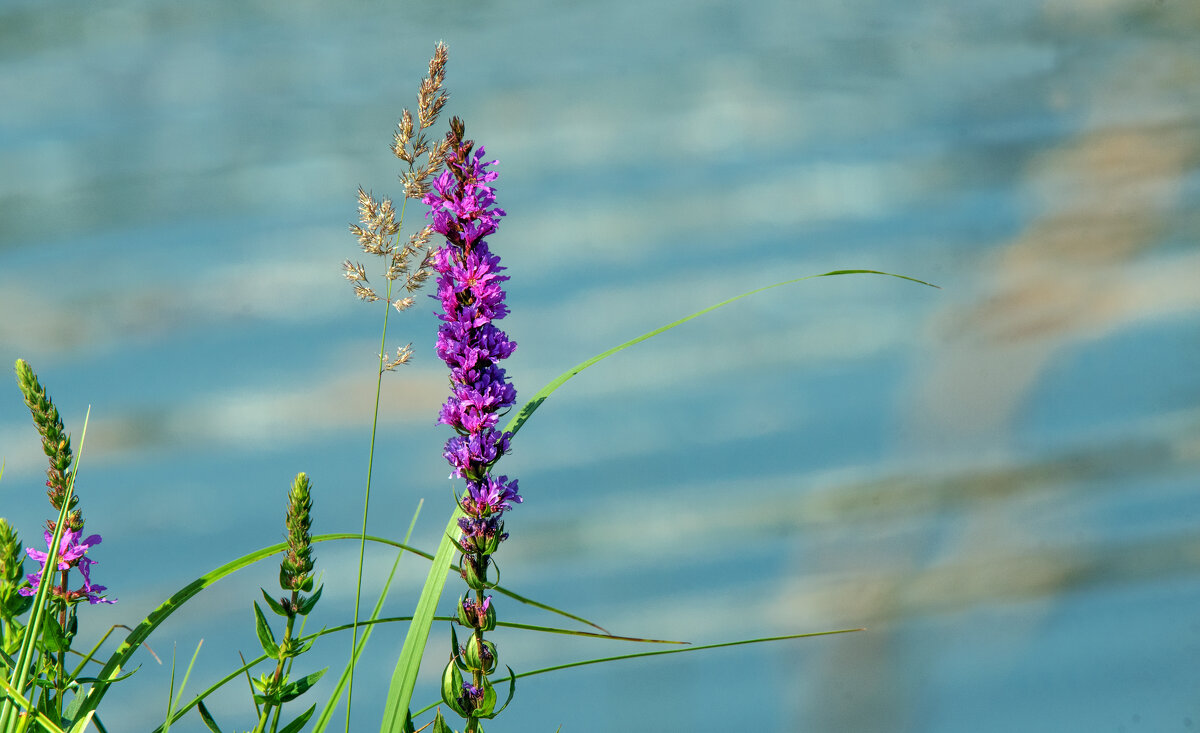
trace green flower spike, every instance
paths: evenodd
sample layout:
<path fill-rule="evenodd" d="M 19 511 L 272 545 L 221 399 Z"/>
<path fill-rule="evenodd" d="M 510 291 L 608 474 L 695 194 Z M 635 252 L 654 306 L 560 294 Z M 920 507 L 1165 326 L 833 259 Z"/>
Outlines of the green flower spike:
<path fill-rule="evenodd" d="M 68 485 L 72 454 L 69 435 L 65 434 L 65 428 L 58 411 L 37 378 L 29 364 L 18 358 L 15 365 L 18 384 L 43 443 L 43 450 L 50 464 L 47 474 L 48 497 L 54 509 L 60 510 Z M 81 530 L 84 524 L 80 511 L 74 508 L 78 499 L 72 496 L 66 527 L 76 531 Z"/>

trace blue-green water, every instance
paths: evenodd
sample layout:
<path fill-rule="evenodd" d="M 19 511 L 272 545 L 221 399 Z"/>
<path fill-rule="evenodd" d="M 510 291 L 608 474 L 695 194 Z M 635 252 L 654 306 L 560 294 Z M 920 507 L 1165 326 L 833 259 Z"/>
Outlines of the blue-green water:
<path fill-rule="evenodd" d="M 590 667 L 529 679 L 489 730 L 1080 731 L 1188 730 L 1200 724 L 1200 498 L 1195 479 L 1200 458 L 1200 206 L 1200 6 L 1190 0 L 684 3 L 302 3 L 0 2 L 0 361 L 31 360 L 77 436 L 92 406 L 79 492 L 90 530 L 104 535 L 95 572 L 121 603 L 86 614 L 87 633 L 137 621 L 170 592 L 219 563 L 281 538 L 285 490 L 298 470 L 314 478 L 318 532 L 358 529 L 381 311 L 354 301 L 338 263 L 361 256 L 350 234 L 357 185 L 397 197 L 399 165 L 386 148 L 438 38 L 450 44 L 450 108 L 500 162 L 499 203 L 510 213 L 492 243 L 511 270 L 508 331 L 520 345 L 508 368 L 524 396 L 589 355 L 720 299 L 779 280 L 841 268 L 889 269 L 940 284 L 941 291 L 871 276 L 824 279 L 763 293 L 637 347 L 581 375 L 542 406 L 502 465 L 524 491 L 500 560 L 505 585 L 597 620 L 616 633 L 707 642 L 866 625 L 860 634 Z M 391 346 L 415 342 L 416 364 L 386 379 L 370 531 L 399 537 L 423 497 L 417 543 L 431 548 L 452 504 L 435 420 L 446 382 L 433 351 L 433 301 L 392 321 Z M 256 649 L 249 604 L 276 576 L 267 564 L 210 588 L 150 640 L 164 662 L 205 640 L 189 689 L 205 685 Z M 32 539 L 45 515 L 38 443 L 15 387 L 0 389 L 0 511 Z M 170 671 L 148 657 L 101 709 L 110 730 L 148 730 L 161 721 Z M 496 634 L 504 661 L 520 671 L 632 648 L 512 632 Z M 373 730 L 403 629 L 382 632 L 357 677 L 355 730 Z M 327 589 L 315 625 L 336 625 L 350 616 L 354 547 L 320 546 Z M 425 565 L 405 559 L 389 614 L 410 612 Z M 247 725 L 244 685 L 220 695 L 211 707 L 226 726 Z M 323 641 L 301 667 L 341 666 L 348 640 Z M 542 624 L 553 619 L 504 600 L 501 617 Z M 432 681 L 449 645 L 438 630 L 424 666 Z M 370 560 L 372 590 L 391 559 L 377 552 Z"/>

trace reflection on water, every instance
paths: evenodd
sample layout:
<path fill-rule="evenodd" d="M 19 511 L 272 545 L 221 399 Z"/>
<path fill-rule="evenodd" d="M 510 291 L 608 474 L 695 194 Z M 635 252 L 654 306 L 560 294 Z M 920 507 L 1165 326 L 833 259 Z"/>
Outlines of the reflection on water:
<path fill-rule="evenodd" d="M 396 195 L 388 135 L 438 37 L 450 43 L 451 109 L 501 162 L 500 201 L 510 214 L 494 245 L 510 267 L 514 374 L 523 395 L 594 352 L 723 298 L 776 280 L 848 266 L 897 271 L 941 284 L 941 292 L 883 279 L 832 278 L 763 294 L 660 337 L 583 374 L 544 405 L 506 461 L 526 492 L 504 560 L 505 584 L 626 633 L 699 642 L 865 625 L 854 635 L 568 672 L 529 680 L 493 729 L 927 731 L 1181 729 L 1200 721 L 1193 660 L 1200 644 L 1196 476 L 1200 456 L 1198 186 L 1200 153 L 1200 5 L 1188 2 L 758 3 L 752 8 L 689 3 L 401 7 L 211 3 L 201 9 L 130 2 L 7 4 L 0 17 L 0 357 L 31 359 L 75 430 L 92 404 L 83 494 L 91 529 L 105 533 L 104 580 L 122 601 L 90 624 L 132 623 L 188 578 L 277 537 L 288 479 L 302 469 L 315 479 L 318 532 L 356 528 L 379 315 L 354 302 L 340 278 L 357 185 Z M 444 383 L 430 349 L 388 386 L 373 532 L 397 535 L 419 496 L 426 499 L 420 544 L 433 544 L 449 501 L 434 419 Z M 214 587 L 159 633 L 157 653 L 207 638 L 194 679 L 212 680 L 254 643 L 247 602 L 273 580 L 269 569 Z M 29 537 L 41 520 L 39 454 L 15 389 L 0 390 L 0 452 L 7 462 L 3 511 Z M 166 674 L 148 663 L 107 711 L 111 731 L 153 727 Z M 513 635 L 501 643 L 517 670 L 626 650 Z M 322 545 L 329 613 L 350 613 L 349 548 Z M 378 700 L 402 632 L 383 632 L 355 699 Z M 431 342 L 436 322 L 425 312 L 396 325 L 397 341 Z M 390 602 L 396 616 L 407 612 L 422 569 L 414 563 Z M 215 700 L 227 721 L 246 710 L 241 690 Z M 341 641 L 316 647 L 323 664 L 341 664 Z M 547 620 L 510 602 L 503 613 L 538 624 Z M 373 705 L 364 705 L 354 727 L 376 725 Z"/>

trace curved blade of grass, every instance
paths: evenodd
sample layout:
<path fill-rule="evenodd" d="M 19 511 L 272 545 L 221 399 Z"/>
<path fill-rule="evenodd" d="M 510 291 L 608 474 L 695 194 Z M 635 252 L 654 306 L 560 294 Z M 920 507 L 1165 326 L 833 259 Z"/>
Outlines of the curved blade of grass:
<path fill-rule="evenodd" d="M 173 720 L 173 710 L 178 710 L 179 699 L 183 694 L 204 640 L 202 638 L 198 643 L 182 680 L 178 693 L 174 693 L 174 682 L 175 664 L 174 653 L 172 661 L 171 683 L 172 691 L 168 696 L 168 703 L 166 719 L 163 725 L 164 733 L 169 733 L 170 727 Z"/>
<path fill-rule="evenodd" d="M 597 629 L 605 634 L 609 633 L 607 629 L 585 618 L 534 600 L 517 593 L 502 586 L 498 585 L 492 588 L 493 592 L 506 596 L 523 604 L 538 608 L 560 616 L 574 620 Z M 432 561 L 435 556 L 410 545 L 385 538 L 367 535 L 366 540 L 398 548 Z M 312 542 L 318 542 L 345 539 L 361 540 L 362 535 L 354 533 L 329 533 L 312 537 Z M 457 572 L 461 570 L 457 564 L 451 564 L 448 569 Z"/>
<path fill-rule="evenodd" d="M 863 627 L 838 630 L 777 636 L 693 646 L 685 648 L 635 653 L 573 662 L 521 673 L 512 677 L 518 679 L 576 667 L 635 658 L 702 651 L 720 648 L 793 639 L 833 635 L 863 631 Z M 439 700 L 422 708 L 414 713 L 414 717 L 430 710 L 440 704 Z M 508 676 L 491 681 L 497 685 L 510 679 Z"/>
<path fill-rule="evenodd" d="M 132 655 L 158 626 L 187 601 L 219 580 L 239 570 L 282 551 L 286 548 L 286 543 L 279 543 L 259 550 L 231 561 L 198 578 L 182 588 L 155 609 L 133 629 L 96 676 L 97 680 L 86 695 L 80 712 L 85 714 L 96 709 L 108 688 L 120 674 L 122 668 Z"/>
<path fill-rule="evenodd" d="M 233 560 L 201 576 L 179 590 L 153 611 L 132 630 L 96 676 L 96 681 L 86 695 L 79 711 L 83 714 L 96 709 L 110 685 L 120 678 L 122 668 L 156 628 L 183 604 L 205 589 L 228 575 L 274 555 L 286 549 L 286 543 L 279 543 L 258 550 Z M 516 599 L 598 628 L 595 624 L 569 613 L 530 600 L 509 591 L 497 587 L 496 591 Z M 409 545 L 382 538 L 368 536 L 367 540 L 404 549 L 426 558 L 439 559 Z M 363 535 L 355 533 L 335 533 L 313 537 L 314 542 L 342 539 L 360 540 Z M 445 568 L 440 574 L 443 586 L 449 567 L 453 546 L 446 542 L 448 549 L 445 556 Z M 450 524 L 456 527 L 457 514 Z"/>
<path fill-rule="evenodd" d="M 564 372 L 545 386 L 526 402 L 504 428 L 505 431 L 515 435 L 528 419 L 553 392 L 582 371 L 610 356 L 698 317 L 739 300 L 767 290 L 812 279 L 842 275 L 857 274 L 873 274 L 897 278 L 936 288 L 933 284 L 907 276 L 873 270 L 854 269 L 856 270 L 838 270 L 784 281 L 755 289 L 727 299 L 660 327 L 605 351 L 582 362 Z"/>
<path fill-rule="evenodd" d="M 511 622 L 497 622 L 497 627 L 509 628 L 555 634 L 578 636 L 606 640 L 654 644 L 686 645 L 690 642 L 612 635 L 579 630 L 540 626 Z M 269 659 L 266 654 L 262 654 L 228 673 L 201 692 L 186 705 L 177 709 L 171 722 L 176 722 L 194 707 L 202 703 L 204 699 L 257 665 Z M 351 630 L 354 624 L 344 624 L 334 627 L 326 628 L 307 636 L 301 636 L 297 642 L 302 643 L 330 634 Z M 359 623 L 360 627 L 380 624 L 412 621 L 412 616 L 402 616 L 370 619 Z M 443 622 L 455 621 L 456 617 L 446 616 L 434 616 L 432 621 Z M 152 733 L 166 733 L 163 726 L 159 726 Z M 352 535 L 356 539 L 361 535 Z"/>

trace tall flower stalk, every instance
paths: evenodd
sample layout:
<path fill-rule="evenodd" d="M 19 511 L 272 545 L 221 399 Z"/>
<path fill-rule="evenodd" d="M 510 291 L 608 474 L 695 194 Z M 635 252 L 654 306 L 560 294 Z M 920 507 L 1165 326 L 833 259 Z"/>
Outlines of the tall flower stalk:
<path fill-rule="evenodd" d="M 262 705 L 254 733 L 279 730 L 283 705 L 303 694 L 323 676 L 325 669 L 293 681 L 288 675 L 293 660 L 311 648 L 314 640 L 302 641 L 295 627 L 297 619 L 310 613 L 320 598 L 323 586 L 314 591 L 312 544 L 310 531 L 312 519 L 311 483 L 305 473 L 298 473 L 289 492 L 286 516 L 287 548 L 279 572 L 279 586 L 287 595 L 275 599 L 263 589 L 263 598 L 274 613 L 286 619 L 282 641 L 277 642 L 263 612 L 256 602 L 254 606 L 257 635 L 266 656 L 277 661 L 274 670 L 253 680 L 255 702 Z M 300 730 L 315 711 L 315 704 L 285 727 L 284 731 Z"/>
<path fill-rule="evenodd" d="M 29 547 L 26 555 L 40 565 L 36 571 L 26 576 L 29 584 L 18 587 L 17 595 L 33 599 L 31 620 L 23 630 L 21 643 L 11 667 L 14 675 L 8 684 L 24 694 L 28 673 L 34 670 L 40 701 L 35 701 L 36 709 L 63 721 L 67 690 L 79 691 L 75 673 L 68 672 L 65 660 L 78 628 L 77 607 L 84 599 L 91 605 L 116 603 L 104 596 L 105 587 L 92 582 L 91 566 L 97 562 L 86 553 L 102 541 L 98 533 L 82 538 L 84 521 L 74 493 L 71 442 L 57 409 L 27 361 L 17 360 L 15 367 L 18 385 L 43 443 L 43 450 L 49 461 L 46 484 L 48 497 L 58 515 L 47 521 L 44 535 L 47 551 Z M 17 713 L 6 695 L 0 707 L 0 729 L 7 730 Z M 12 558 L 4 560 L 6 584 L 11 590 Z M 73 590 L 71 586 L 71 570 L 78 570 L 83 584 Z M 41 657 L 36 666 L 30 663 L 35 655 Z M 5 545 L 11 545 L 11 539 L 5 536 Z M 5 556 L 11 555 L 11 549 L 5 549 Z"/>
<path fill-rule="evenodd" d="M 436 351 L 450 369 L 451 394 L 441 409 L 439 421 L 457 432 L 446 442 L 444 454 L 455 475 L 467 483 L 458 503 L 465 516 L 459 520 L 462 576 L 470 590 L 459 599 L 457 621 L 472 632 L 462 647 L 452 632 L 453 656 L 443 676 L 443 701 L 467 720 L 467 732 L 483 731 L 479 721 L 497 715 L 496 694 L 487 676 L 498 667 L 496 647 L 483 636 L 495 627 L 496 612 L 488 591 L 495 584 L 487 577 L 493 555 L 506 537 L 502 515 L 521 500 L 516 479 L 492 475 L 492 468 L 509 447 L 510 435 L 496 429 L 500 413 L 515 405 L 516 393 L 499 362 L 512 354 L 517 345 L 494 323 L 507 315 L 500 258 L 489 250 L 486 238 L 495 232 L 505 211 L 495 206 L 494 171 L 487 169 L 497 161 L 484 162 L 485 149 L 466 139 L 463 121 L 453 117 L 447 139 L 446 168 L 425 197 L 433 230 L 445 237 L 445 244 L 435 252 L 433 261 L 442 309 Z"/>

